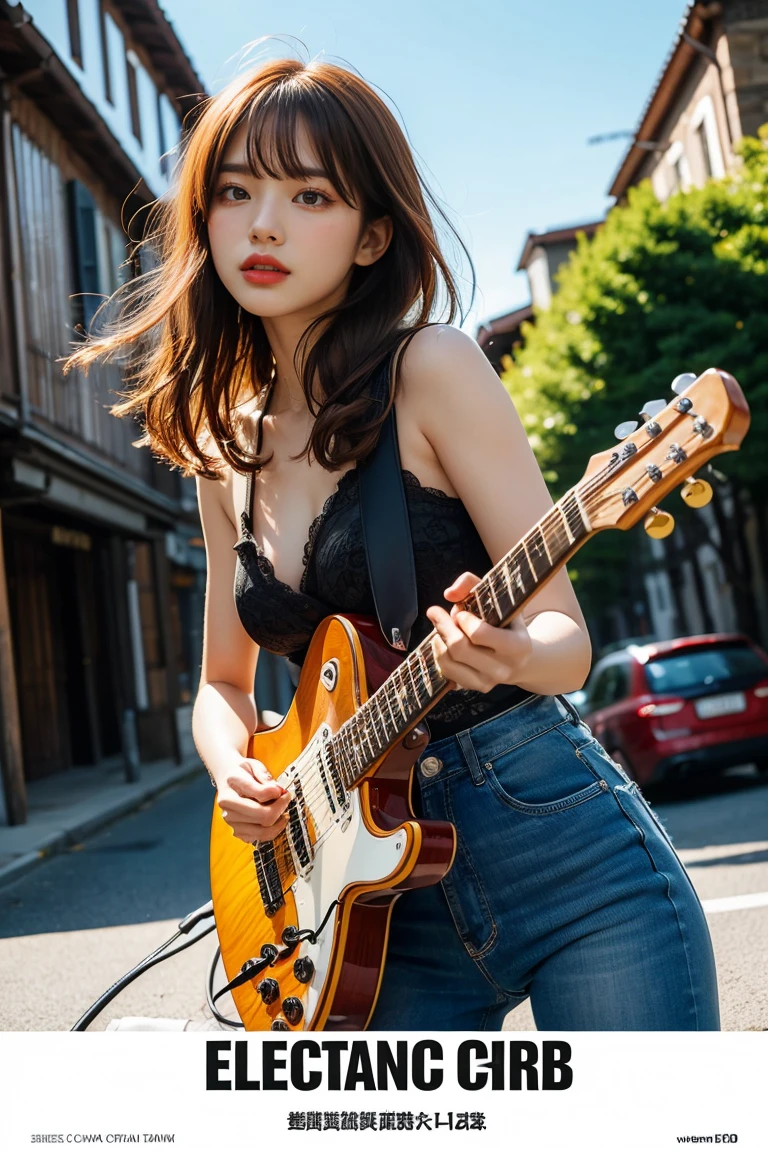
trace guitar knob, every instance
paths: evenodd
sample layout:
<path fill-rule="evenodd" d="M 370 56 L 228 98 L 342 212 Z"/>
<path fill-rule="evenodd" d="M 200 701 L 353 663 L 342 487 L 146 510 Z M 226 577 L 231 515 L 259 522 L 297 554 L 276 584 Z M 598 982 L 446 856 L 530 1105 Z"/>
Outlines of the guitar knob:
<path fill-rule="evenodd" d="M 647 534 L 654 539 L 663 539 L 670 535 L 674 528 L 675 524 L 674 517 L 669 513 L 658 508 L 654 507 L 644 521 L 644 527 Z"/>
<path fill-rule="evenodd" d="M 308 957 L 301 957 L 295 961 L 293 968 L 294 974 L 297 980 L 305 984 L 310 983 L 315 971 L 315 967 L 313 961 Z"/>
<path fill-rule="evenodd" d="M 271 1025 L 270 1030 L 275 1031 L 279 1031 L 283 1030 L 286 1031 L 290 1030 L 289 1025 L 283 1020 L 276 1018 Z"/>
<path fill-rule="evenodd" d="M 694 478 L 690 478 L 681 489 L 681 497 L 688 506 L 694 508 L 700 508 L 705 506 L 711 501 L 713 494 L 711 485 L 705 480 Z"/>
<path fill-rule="evenodd" d="M 288 997 L 282 1003 L 282 1009 L 290 1025 L 295 1025 L 299 1023 L 303 1017 L 304 1011 L 301 1000 L 296 997 Z"/>
<path fill-rule="evenodd" d="M 267 1005 L 272 1004 L 280 995 L 279 983 L 274 978 L 266 978 L 257 985 L 257 990 L 261 996 L 263 1003 Z"/>

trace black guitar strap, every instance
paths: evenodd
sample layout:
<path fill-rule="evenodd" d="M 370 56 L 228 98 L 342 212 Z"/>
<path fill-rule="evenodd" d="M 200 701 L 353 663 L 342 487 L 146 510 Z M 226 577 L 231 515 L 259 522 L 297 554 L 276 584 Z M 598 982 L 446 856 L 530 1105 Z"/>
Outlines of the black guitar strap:
<path fill-rule="evenodd" d="M 359 467 L 359 493 L 363 538 L 369 577 L 380 628 L 386 640 L 395 650 L 406 651 L 409 645 L 411 629 L 418 615 L 416 578 L 412 539 L 403 482 L 397 434 L 395 409 L 393 404 L 384 422 L 376 448 Z M 371 380 L 371 392 L 384 404 L 388 400 L 390 375 L 393 356 L 389 355 L 376 370 Z"/>

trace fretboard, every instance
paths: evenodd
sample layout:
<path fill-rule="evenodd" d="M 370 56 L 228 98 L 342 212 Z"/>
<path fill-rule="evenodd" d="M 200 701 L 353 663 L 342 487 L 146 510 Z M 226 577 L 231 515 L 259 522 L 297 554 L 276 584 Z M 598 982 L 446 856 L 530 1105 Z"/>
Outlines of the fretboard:
<path fill-rule="evenodd" d="M 433 631 L 414 649 L 356 713 L 346 722 L 329 742 L 334 763 L 339 767 L 347 787 L 353 786 L 377 760 L 421 719 L 449 689 L 449 682 L 442 676 L 434 651 L 437 633 Z M 566 494 L 478 583 L 459 607 L 497 627 L 504 626 L 535 592 L 567 561 L 589 534 L 590 524 L 576 487 Z"/>

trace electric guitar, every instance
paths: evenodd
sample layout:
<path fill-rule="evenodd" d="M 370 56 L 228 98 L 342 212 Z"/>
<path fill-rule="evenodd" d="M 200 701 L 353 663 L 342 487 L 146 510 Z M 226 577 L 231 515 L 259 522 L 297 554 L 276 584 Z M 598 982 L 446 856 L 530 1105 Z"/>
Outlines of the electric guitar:
<path fill-rule="evenodd" d="M 432 631 L 405 659 L 387 646 L 374 621 L 336 615 L 326 618 L 313 635 L 292 706 L 278 727 L 252 735 L 246 754 L 263 762 L 291 797 L 286 828 L 274 841 L 248 845 L 235 838 L 215 805 L 211 836 L 211 890 L 223 962 L 240 1017 L 247 1030 L 364 1030 L 373 1013 L 385 962 L 389 923 L 394 903 L 403 891 L 437 883 L 450 869 L 457 844 L 452 824 L 415 818 L 409 801 L 414 764 L 430 738 L 423 720 L 450 686 L 439 670 Z M 641 414 L 645 422 L 618 426 L 619 446 L 592 457 L 583 477 L 478 583 L 460 607 L 500 627 L 597 532 L 607 528 L 627 529 L 643 518 L 649 535 L 663 538 L 673 529 L 673 517 L 657 508 L 658 500 L 682 483 L 683 500 L 701 508 L 713 495 L 708 481 L 693 478 L 694 471 L 716 454 L 738 449 L 749 427 L 749 409 L 739 384 L 727 373 L 712 369 L 697 378 L 688 373 L 673 382 L 676 400 L 652 402 Z"/>

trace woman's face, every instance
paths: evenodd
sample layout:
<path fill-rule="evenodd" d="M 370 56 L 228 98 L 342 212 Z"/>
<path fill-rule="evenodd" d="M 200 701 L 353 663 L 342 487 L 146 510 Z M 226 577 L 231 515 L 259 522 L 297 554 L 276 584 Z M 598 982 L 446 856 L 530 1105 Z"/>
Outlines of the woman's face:
<path fill-rule="evenodd" d="M 301 129 L 297 142 L 299 155 L 306 172 L 306 179 L 256 177 L 247 163 L 245 127 L 234 135 L 226 151 L 213 190 L 207 224 L 213 262 L 222 283 L 245 311 L 266 318 L 294 315 L 312 319 L 345 297 L 354 266 L 372 264 L 386 249 L 392 231 L 386 218 L 364 228 L 361 212 L 344 201 L 321 170 L 306 133 Z"/>

